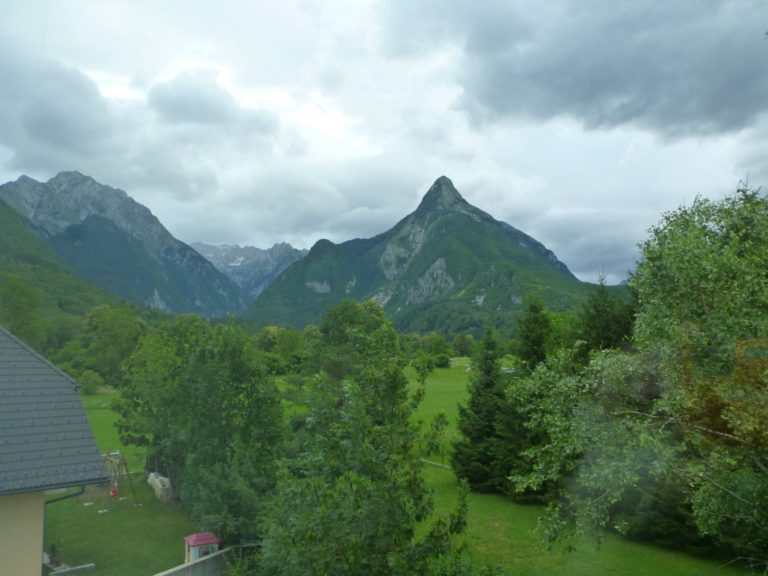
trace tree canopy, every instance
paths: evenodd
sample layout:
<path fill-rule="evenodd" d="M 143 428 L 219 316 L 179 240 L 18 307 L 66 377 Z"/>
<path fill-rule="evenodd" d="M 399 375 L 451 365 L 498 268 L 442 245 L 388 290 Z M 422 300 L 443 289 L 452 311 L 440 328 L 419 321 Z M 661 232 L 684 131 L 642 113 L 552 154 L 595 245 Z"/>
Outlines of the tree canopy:
<path fill-rule="evenodd" d="M 526 427 L 539 432 L 541 442 L 522 453 L 531 463 L 531 471 L 512 477 L 519 490 L 553 483 L 558 498 L 551 508 L 547 534 L 556 538 L 569 526 L 580 530 L 609 527 L 631 534 L 649 534 L 657 539 L 689 540 L 692 526 L 723 549 L 768 564 L 768 426 L 768 265 L 768 201 L 754 191 L 742 189 L 720 201 L 697 199 L 691 205 L 666 214 L 642 247 L 642 259 L 631 282 L 638 296 L 638 312 L 630 350 L 597 353 L 584 368 L 559 355 L 552 357 L 534 371 L 526 385 L 535 392 Z"/>
<path fill-rule="evenodd" d="M 379 306 L 370 302 L 359 304 L 349 302 L 330 308 L 323 319 L 321 347 L 332 361 L 324 365 L 330 370 L 315 377 L 311 385 L 302 444 L 295 458 L 289 459 L 282 473 L 264 540 L 261 560 L 263 573 L 278 575 L 331 574 L 354 576 L 361 574 L 380 575 L 457 574 L 461 564 L 445 563 L 455 556 L 451 535 L 463 529 L 466 511 L 463 505 L 451 516 L 430 520 L 434 504 L 421 475 L 422 461 L 420 434 L 412 418 L 418 397 L 411 397 L 398 352 L 395 331 Z"/>

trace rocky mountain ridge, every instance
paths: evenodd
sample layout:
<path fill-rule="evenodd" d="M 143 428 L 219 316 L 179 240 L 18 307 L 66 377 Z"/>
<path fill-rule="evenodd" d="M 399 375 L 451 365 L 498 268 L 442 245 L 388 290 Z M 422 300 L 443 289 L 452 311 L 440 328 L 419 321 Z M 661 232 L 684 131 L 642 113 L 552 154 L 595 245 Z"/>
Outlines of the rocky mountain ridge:
<path fill-rule="evenodd" d="M 337 245 L 327 240 L 318 241 L 305 258 L 289 267 L 265 290 L 248 311 L 248 316 L 259 321 L 300 325 L 318 321 L 324 308 L 345 298 L 377 300 L 383 305 L 400 330 L 439 330 L 447 333 L 461 330 L 480 331 L 485 324 L 511 325 L 525 298 L 534 294 L 554 309 L 569 309 L 582 300 L 590 288 L 577 279 L 553 253 L 535 239 L 468 203 L 445 176 L 437 179 L 414 212 L 404 218 L 388 231 L 373 238 L 351 240 Z"/>
<path fill-rule="evenodd" d="M 134 200 L 124 191 L 104 185 L 78 172 L 63 172 L 43 184 L 25 175 L 0 187 L 0 198 L 30 222 L 33 230 L 48 242 L 73 270 L 83 277 L 128 300 L 173 312 L 196 312 L 209 317 L 241 312 L 245 307 L 241 291 L 235 284 L 192 248 L 173 237 L 147 208 Z"/>
<path fill-rule="evenodd" d="M 263 249 L 252 246 L 226 245 L 213 245 L 197 242 L 190 245 L 207 259 L 219 270 L 240 286 L 246 298 L 252 301 L 290 264 L 304 257 L 309 251 L 305 249 L 297 249 L 286 243 L 276 243 L 271 248 Z"/>

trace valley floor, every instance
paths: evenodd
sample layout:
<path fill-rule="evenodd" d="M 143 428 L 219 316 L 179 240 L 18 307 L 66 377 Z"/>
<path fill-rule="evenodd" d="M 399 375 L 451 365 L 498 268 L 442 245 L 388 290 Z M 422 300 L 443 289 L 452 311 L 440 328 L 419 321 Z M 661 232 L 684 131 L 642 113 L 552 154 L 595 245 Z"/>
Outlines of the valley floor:
<path fill-rule="evenodd" d="M 585 542 L 574 552 L 544 549 L 534 530 L 542 507 L 517 505 L 501 496 L 471 493 L 469 497 L 469 524 L 463 539 L 475 564 L 496 564 L 504 567 L 510 576 L 614 575 L 717 576 L 744 575 L 747 570 L 717 561 L 700 558 L 640 543 L 631 542 L 610 533 L 599 550 L 590 542 Z M 129 485 L 121 484 L 121 499 L 108 499 L 108 513 L 98 514 L 104 498 L 100 494 L 86 493 L 86 498 L 75 498 L 52 504 L 46 508 L 46 550 L 54 543 L 68 565 L 73 566 L 94 562 L 97 569 L 87 572 L 96 576 L 135 576 L 150 575 L 183 562 L 184 536 L 198 530 L 177 505 L 163 504 L 156 500 L 141 474 L 135 474 L 134 480 L 141 506 L 134 506 Z M 467 361 L 458 361 L 449 369 L 438 369 L 428 379 L 426 397 L 418 415 L 427 422 L 439 411 L 445 411 L 454 427 L 456 406 L 465 397 Z M 144 467 L 143 451 L 120 445 L 114 426 L 116 414 L 109 408 L 115 392 L 104 392 L 83 398 L 101 452 L 122 449 L 131 469 L 137 472 Z M 434 490 L 436 511 L 445 513 L 454 507 L 458 496 L 458 486 L 452 471 L 439 463 L 425 465 L 425 477 Z"/>

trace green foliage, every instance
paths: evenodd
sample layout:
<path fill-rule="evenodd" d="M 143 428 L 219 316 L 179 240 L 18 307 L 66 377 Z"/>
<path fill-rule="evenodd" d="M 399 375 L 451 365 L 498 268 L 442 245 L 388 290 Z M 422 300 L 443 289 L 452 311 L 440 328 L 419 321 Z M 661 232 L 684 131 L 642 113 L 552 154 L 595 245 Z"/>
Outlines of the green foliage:
<path fill-rule="evenodd" d="M 258 550 L 249 547 L 247 548 L 232 548 L 225 558 L 225 563 L 224 576 L 251 576 L 256 573 L 258 566 Z"/>
<path fill-rule="evenodd" d="M 578 348 L 573 350 L 561 350 L 552 355 L 529 375 L 515 377 L 507 393 L 502 430 L 507 441 L 505 445 L 509 450 L 506 456 L 511 474 L 510 478 L 517 494 L 541 494 L 552 490 L 574 470 L 577 459 L 583 454 L 583 448 L 576 438 L 574 413 L 578 398 L 582 397 L 585 391 L 578 375 L 578 364 L 574 359 L 579 353 Z"/>
<path fill-rule="evenodd" d="M 426 354 L 422 354 L 411 361 L 411 365 L 416 372 L 417 376 L 417 380 L 421 386 L 425 385 L 427 377 L 434 369 L 435 365 L 432 358 Z"/>
<path fill-rule="evenodd" d="M 262 547 L 262 572 L 266 574 L 327 574 L 350 575 L 429 574 L 434 562 L 452 553 L 451 535 L 463 529 L 467 509 L 462 505 L 450 516 L 433 521 L 417 532 L 428 520 L 432 510 L 431 498 L 421 475 L 421 439 L 412 417 L 416 404 L 408 394 L 408 386 L 398 355 L 396 335 L 379 306 L 369 302 L 358 304 L 347 302 L 329 310 L 323 320 L 321 348 L 335 359 L 328 364 L 334 371 L 316 377 L 311 385 L 301 447 L 296 458 L 290 460 L 282 475 Z"/>
<path fill-rule="evenodd" d="M 498 345 L 490 329 L 480 344 L 480 351 L 473 364 L 473 370 L 468 388 L 469 394 L 467 405 L 459 405 L 458 428 L 462 437 L 454 443 L 451 464 L 458 477 L 466 479 L 472 489 L 479 491 L 495 491 L 500 492 L 506 490 L 508 470 L 500 468 L 499 453 L 507 447 L 502 448 L 497 426 L 504 400 L 505 380 L 502 376 Z"/>
<path fill-rule="evenodd" d="M 82 392 L 86 395 L 95 395 L 104 384 L 102 377 L 98 373 L 91 370 L 84 370 L 77 378 L 78 383 L 82 386 Z"/>
<path fill-rule="evenodd" d="M 517 351 L 518 355 L 529 370 L 533 370 L 537 365 L 545 360 L 547 353 L 552 332 L 552 324 L 542 302 L 535 298 L 530 298 L 526 302 L 523 314 L 519 322 L 517 332 Z"/>
<path fill-rule="evenodd" d="M 41 342 L 40 313 L 42 298 L 41 293 L 19 277 L 7 276 L 0 286 L 0 319 L 9 331 L 33 347 L 39 348 Z"/>
<path fill-rule="evenodd" d="M 96 304 L 115 304 L 117 299 L 104 290 L 100 289 L 77 277 L 46 243 L 31 231 L 21 216 L 0 200 L 0 285 L 4 285 L 7 279 L 12 278 L 11 283 L 21 282 L 28 287 L 27 294 L 22 298 L 26 301 L 27 311 L 32 310 L 32 326 L 22 326 L 21 331 L 32 330 L 21 338 L 46 354 L 54 353 L 78 333 L 81 317 Z M 7 304 L 12 307 L 19 305 L 20 301 Z M 19 309 L 15 312 L 6 309 L 12 315 L 23 311 Z M 0 297 L 0 305 L 6 299 Z M 17 296 L 9 295 L 13 301 Z M 3 322 L 11 321 L 7 317 Z"/>
<path fill-rule="evenodd" d="M 631 283 L 638 294 L 640 308 L 635 333 L 637 343 L 651 347 L 662 341 L 689 350 L 695 363 L 708 370 L 727 373 L 733 364 L 735 340 L 768 336 L 766 313 L 768 309 L 768 268 L 764 265 L 768 248 L 768 201 L 753 191 L 741 188 L 737 193 L 718 202 L 697 198 L 691 207 L 666 214 L 659 225 L 652 229 L 650 238 L 642 245 L 643 258 Z"/>
<path fill-rule="evenodd" d="M 82 338 L 87 357 L 87 364 L 89 368 L 98 372 L 102 377 L 105 383 L 114 387 L 119 387 L 122 380 L 121 365 L 132 354 L 140 339 L 147 329 L 147 323 L 131 308 L 102 305 L 92 309 L 85 318 Z"/>
<path fill-rule="evenodd" d="M 474 336 L 470 334 L 456 334 L 452 340 L 452 346 L 456 354 L 463 357 L 470 357 L 474 355 L 476 343 Z"/>
<path fill-rule="evenodd" d="M 328 309 L 322 320 L 320 328 L 322 339 L 314 349 L 309 363 L 316 370 L 324 371 L 334 378 L 341 378 L 354 375 L 365 366 L 376 364 L 387 358 L 392 358 L 398 355 L 398 336 L 382 308 L 372 300 L 357 304 L 350 300 L 346 300 Z"/>
<path fill-rule="evenodd" d="M 181 316 L 174 321 L 149 332 L 126 363 L 124 384 L 116 409 L 121 415 L 118 426 L 122 440 L 127 443 L 149 446 L 158 468 L 172 479 L 183 505 L 199 523 L 231 541 L 254 538 L 260 533 L 265 501 L 275 482 L 276 464 L 282 433 L 281 411 L 276 386 L 266 375 L 250 337 L 240 329 L 231 325 L 220 325 L 213 328 L 197 316 Z"/>
<path fill-rule="evenodd" d="M 631 302 L 627 302 L 609 291 L 602 276 L 597 287 L 578 311 L 578 326 L 579 338 L 586 342 L 588 350 L 601 350 L 611 348 L 616 348 L 627 342 L 631 335 L 634 316 L 634 308 Z"/>
<path fill-rule="evenodd" d="M 531 392 L 528 427 L 542 434 L 541 442 L 524 453 L 530 461 L 530 470 L 514 478 L 519 488 L 538 488 L 547 483 L 558 488 L 559 499 L 552 505 L 543 533 L 553 539 L 574 528 L 578 531 L 610 528 L 680 546 L 691 544 L 692 526 L 724 550 L 768 566 L 765 553 L 768 536 L 768 494 L 765 480 L 768 469 L 768 358 L 768 268 L 764 265 L 768 247 L 768 202 L 753 191 L 741 190 L 719 202 L 697 199 L 692 206 L 665 215 L 643 246 L 643 259 L 632 281 L 639 304 L 633 343 L 637 351 L 594 354 L 588 366 L 580 368 L 577 355 L 564 363 L 553 356 L 524 382 Z M 598 292 L 590 303 L 593 311 L 609 300 Z"/>
<path fill-rule="evenodd" d="M 256 337 L 256 345 L 265 355 L 265 360 L 269 366 L 269 372 L 273 374 L 282 374 L 295 373 L 301 371 L 306 360 L 303 333 L 293 328 L 269 325 L 261 329 Z"/>
<path fill-rule="evenodd" d="M 684 476 L 691 485 L 690 497 L 696 522 L 700 530 L 745 555 L 762 558 L 768 564 L 765 544 L 768 540 L 768 509 L 764 487 L 768 462 L 768 389 L 766 382 L 768 363 L 764 358 L 768 333 L 768 270 L 765 265 L 768 248 L 768 201 L 756 192 L 743 188 L 719 202 L 697 199 L 690 208 L 667 214 L 643 247 L 644 259 L 633 280 L 641 307 L 637 319 L 636 340 L 643 348 L 656 350 L 670 371 L 662 398 L 655 406 L 655 416 L 670 419 L 680 427 L 680 446 L 694 457 Z"/>

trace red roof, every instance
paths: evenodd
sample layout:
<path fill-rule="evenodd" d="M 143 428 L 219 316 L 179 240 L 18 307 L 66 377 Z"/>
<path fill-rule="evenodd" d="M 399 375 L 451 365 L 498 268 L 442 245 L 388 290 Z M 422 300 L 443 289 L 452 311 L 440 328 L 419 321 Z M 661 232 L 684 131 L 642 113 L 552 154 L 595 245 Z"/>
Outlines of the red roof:
<path fill-rule="evenodd" d="M 185 542 L 190 546 L 199 546 L 211 544 L 217 544 L 221 541 L 210 532 L 203 532 L 199 533 L 196 533 L 185 537 Z"/>

